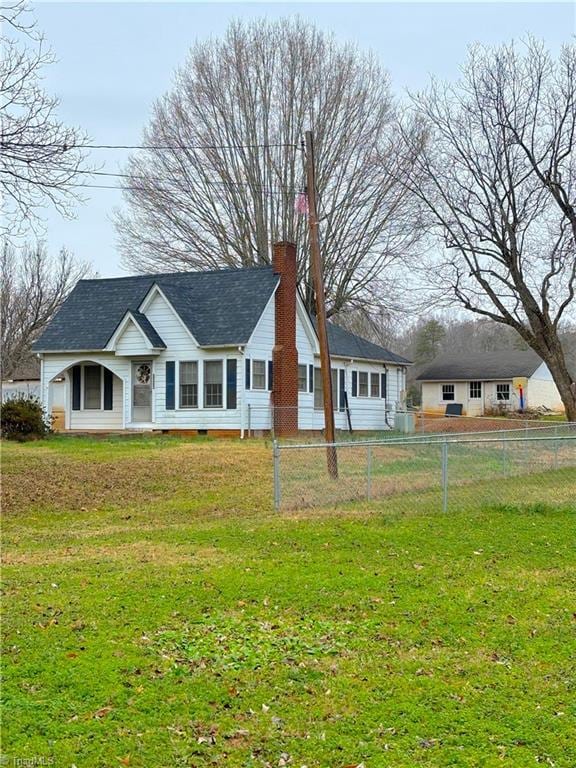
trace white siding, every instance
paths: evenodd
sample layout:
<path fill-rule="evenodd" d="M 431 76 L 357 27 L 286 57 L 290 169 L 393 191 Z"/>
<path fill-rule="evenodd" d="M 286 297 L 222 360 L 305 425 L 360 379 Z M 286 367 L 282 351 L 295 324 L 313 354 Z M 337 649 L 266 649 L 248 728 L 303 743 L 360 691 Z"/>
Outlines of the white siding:
<path fill-rule="evenodd" d="M 142 333 L 131 320 L 127 325 L 116 344 L 116 356 L 138 356 L 150 354 L 150 349 L 144 338 Z"/>
<path fill-rule="evenodd" d="M 130 362 L 115 357 L 114 353 L 92 353 L 84 355 L 80 353 L 45 353 L 42 368 L 42 401 L 47 411 L 51 413 L 53 408 L 62 398 L 62 384 L 51 381 L 57 377 L 64 377 L 64 400 L 66 412 L 65 425 L 67 429 L 95 430 L 122 429 L 126 421 L 126 412 L 127 392 L 129 388 Z M 86 411 L 72 411 L 71 406 L 72 391 L 70 370 L 75 364 L 92 363 L 103 365 L 115 374 L 113 390 L 113 411 L 90 410 Z"/>
<path fill-rule="evenodd" d="M 69 429 L 82 431 L 99 430 L 121 430 L 123 427 L 123 385 L 121 380 L 117 376 L 113 376 L 113 410 L 70 410 L 70 424 Z"/>
<path fill-rule="evenodd" d="M 140 331 L 130 322 L 119 340 L 115 352 L 90 354 L 46 354 L 44 359 L 43 398 L 49 405 L 50 391 L 48 382 L 76 363 L 93 362 L 103 364 L 119 377 L 114 390 L 114 412 L 70 412 L 71 383 L 66 381 L 67 428 L 82 429 L 101 429 L 142 428 L 131 423 L 131 372 L 133 359 L 148 359 L 152 361 L 154 386 L 151 429 L 209 430 L 239 430 L 243 429 L 266 430 L 271 426 L 271 394 L 270 389 L 245 391 L 245 358 L 266 361 L 266 377 L 274 343 L 274 296 L 270 300 L 259 321 L 246 348 L 200 349 L 162 294 L 156 293 L 142 309 L 165 343 L 167 348 L 154 357 L 144 343 Z M 380 374 L 385 370 L 382 364 L 334 358 L 332 364 L 334 369 L 346 371 L 346 387 L 354 430 L 386 429 L 385 408 L 393 410 L 405 386 L 405 375 L 400 367 L 388 363 L 387 398 L 369 398 L 352 397 L 352 370 L 363 370 Z M 204 360 L 223 360 L 223 402 L 226 406 L 226 359 L 235 359 L 237 367 L 237 409 L 203 408 Z M 180 361 L 198 361 L 199 408 L 179 408 L 179 365 Z M 309 334 L 299 313 L 296 314 L 296 341 L 300 365 L 320 367 L 314 339 Z M 302 392 L 299 396 L 299 428 L 321 430 L 324 424 L 323 411 L 314 409 L 314 393 Z M 166 410 L 166 365 L 168 361 L 175 361 L 175 409 Z M 336 411 L 335 419 L 337 429 L 349 430 L 346 412 Z"/>
<path fill-rule="evenodd" d="M 143 311 L 162 339 L 166 347 L 153 361 L 154 380 L 153 407 L 154 428 L 161 429 L 218 430 L 222 429 L 239 430 L 242 424 L 241 389 L 244 373 L 242 356 L 237 347 L 217 350 L 200 349 L 183 325 L 174 311 L 161 294 L 157 294 Z M 207 360 L 222 360 L 224 385 L 223 392 L 223 401 L 226 405 L 226 359 L 237 359 L 237 408 L 229 410 L 225 408 L 179 408 L 179 361 L 198 361 L 198 378 L 199 404 L 202 405 L 204 377 L 203 362 Z M 174 410 L 166 410 L 166 361 L 176 361 L 176 406 Z"/>
<path fill-rule="evenodd" d="M 543 405 L 553 411 L 561 412 L 565 410 L 558 389 L 546 364 L 542 363 L 539 367 L 529 379 L 527 389 L 527 400 L 529 408 L 536 408 Z"/>

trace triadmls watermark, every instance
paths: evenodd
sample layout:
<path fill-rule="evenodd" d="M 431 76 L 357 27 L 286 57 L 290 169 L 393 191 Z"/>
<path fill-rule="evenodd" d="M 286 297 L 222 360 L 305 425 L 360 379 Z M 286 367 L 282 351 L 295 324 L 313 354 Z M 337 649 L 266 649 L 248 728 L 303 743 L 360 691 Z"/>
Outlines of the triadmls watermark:
<path fill-rule="evenodd" d="M 28 757 L 3 754 L 0 757 L 0 766 L 7 768 L 40 768 L 55 765 L 55 757 L 50 757 L 37 755 Z"/>

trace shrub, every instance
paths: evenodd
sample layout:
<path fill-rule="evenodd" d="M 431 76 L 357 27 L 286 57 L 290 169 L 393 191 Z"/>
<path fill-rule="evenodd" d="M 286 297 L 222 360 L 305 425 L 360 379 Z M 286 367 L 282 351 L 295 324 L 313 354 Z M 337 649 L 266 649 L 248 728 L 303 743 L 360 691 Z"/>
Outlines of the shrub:
<path fill-rule="evenodd" d="M 51 426 L 52 419 L 44 410 L 38 398 L 20 395 L 9 399 L 2 403 L 0 407 L 0 422 L 1 434 L 3 438 L 22 441 L 29 439 L 42 438 L 52 431 Z"/>

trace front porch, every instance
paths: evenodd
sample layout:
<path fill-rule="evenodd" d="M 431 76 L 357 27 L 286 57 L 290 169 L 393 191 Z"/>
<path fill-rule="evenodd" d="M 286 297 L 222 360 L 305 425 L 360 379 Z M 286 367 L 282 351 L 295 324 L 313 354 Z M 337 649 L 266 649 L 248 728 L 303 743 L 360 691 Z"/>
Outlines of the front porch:
<path fill-rule="evenodd" d="M 46 409 L 53 417 L 55 431 L 75 433 L 119 433 L 127 431 L 140 432 L 154 430 L 153 413 L 153 375 L 151 362 L 139 360 L 134 361 L 94 356 L 93 358 L 69 360 L 63 367 L 61 358 L 56 360 L 44 359 L 43 364 L 43 399 Z"/>

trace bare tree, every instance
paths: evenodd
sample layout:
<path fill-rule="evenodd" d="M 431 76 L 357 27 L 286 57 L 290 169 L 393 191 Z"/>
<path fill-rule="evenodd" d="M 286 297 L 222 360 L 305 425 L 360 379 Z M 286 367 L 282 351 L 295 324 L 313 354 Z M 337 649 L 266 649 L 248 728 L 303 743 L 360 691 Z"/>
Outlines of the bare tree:
<path fill-rule="evenodd" d="M 76 261 L 65 248 L 55 257 L 50 257 L 42 244 L 25 244 L 19 251 L 6 241 L 1 251 L 0 274 L 1 281 L 0 292 L 1 344 L 2 350 L 2 379 L 9 378 L 15 369 L 30 353 L 31 346 L 61 305 L 77 281 L 89 273 L 88 265 Z"/>
<path fill-rule="evenodd" d="M 342 46 L 302 20 L 231 25 L 224 39 L 195 44 L 185 65 L 177 73 L 173 89 L 156 103 L 152 119 L 144 134 L 145 151 L 134 153 L 126 166 L 125 207 L 116 217 L 120 248 L 126 264 L 139 271 L 202 269 L 249 266 L 270 263 L 270 243 L 285 238 L 299 243 L 301 290 L 311 308 L 312 288 L 308 279 L 307 221 L 294 213 L 295 196 L 305 189 L 301 140 L 305 129 L 314 128 L 323 261 L 329 314 L 366 300 L 374 279 L 408 247 L 416 234 L 405 189 L 397 180 L 408 160 L 399 149 L 393 123 L 394 109 L 387 75 L 370 55 L 363 55 L 351 46 Z M 388 159 L 384 175 L 375 160 L 381 155 Z"/>
<path fill-rule="evenodd" d="M 2 196 L 3 223 L 0 228 L 4 236 L 21 234 L 26 228 L 38 224 L 38 209 L 51 204 L 64 215 L 70 215 L 72 204 L 81 198 L 78 193 L 78 175 L 85 167 L 85 154 L 80 146 L 87 140 L 78 129 L 65 126 L 57 117 L 58 99 L 46 93 L 41 82 L 44 68 L 55 60 L 52 53 L 46 48 L 43 38 L 37 32 L 33 21 L 29 21 L 23 0 L 0 5 L 0 22 L 5 31 L 0 37 L 2 56 L 0 63 L 0 102 L 1 124 L 0 153 L 0 189 Z M 13 35 L 25 40 L 27 44 L 18 41 Z"/>
<path fill-rule="evenodd" d="M 424 150 L 416 153 L 409 186 L 427 213 L 430 230 L 444 248 L 441 255 L 425 263 L 425 281 L 439 294 L 473 312 L 513 328 L 547 363 L 559 391 L 569 419 L 576 422 L 576 398 L 568 362 L 560 341 L 562 327 L 574 313 L 576 278 L 576 231 L 574 227 L 576 95 L 576 46 L 567 44 L 557 62 L 538 44 L 530 40 L 521 55 L 513 45 L 496 49 L 474 46 L 458 83 L 451 85 L 434 82 L 428 91 L 413 97 L 414 112 L 405 141 Z M 420 137 L 415 139 L 417 125 Z"/>

